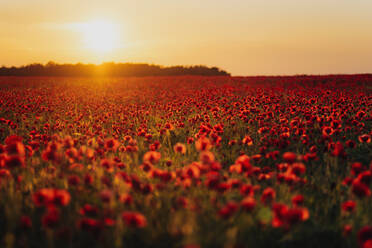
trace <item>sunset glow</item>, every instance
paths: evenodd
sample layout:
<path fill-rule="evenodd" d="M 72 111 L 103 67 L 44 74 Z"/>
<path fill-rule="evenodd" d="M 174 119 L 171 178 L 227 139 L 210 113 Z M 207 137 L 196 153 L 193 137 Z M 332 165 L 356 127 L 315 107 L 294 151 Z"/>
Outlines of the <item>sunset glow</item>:
<path fill-rule="evenodd" d="M 350 73 L 365 73 L 371 71 L 372 59 L 372 35 L 370 31 L 372 24 L 372 0 L 341 1 L 329 0 L 299 1 L 289 0 L 233 0 L 145 1 L 112 0 L 104 1 L 93 0 L 88 2 L 79 0 L 50 1 L 38 0 L 20 0 L 12 1 L 0 0 L 0 65 L 17 66 L 36 62 L 45 63 L 51 60 L 60 63 L 99 63 L 107 61 L 120 62 L 139 62 L 166 65 L 187 65 L 200 64 L 222 68 L 236 75 L 263 75 Z M 75 25 L 81 28 L 70 28 Z"/>
<path fill-rule="evenodd" d="M 86 47 L 96 52 L 100 52 L 102 53 L 114 50 L 118 45 L 118 34 L 119 30 L 117 28 L 115 24 L 105 21 L 93 21 L 81 24 L 80 25 L 80 30 L 83 36 Z"/>

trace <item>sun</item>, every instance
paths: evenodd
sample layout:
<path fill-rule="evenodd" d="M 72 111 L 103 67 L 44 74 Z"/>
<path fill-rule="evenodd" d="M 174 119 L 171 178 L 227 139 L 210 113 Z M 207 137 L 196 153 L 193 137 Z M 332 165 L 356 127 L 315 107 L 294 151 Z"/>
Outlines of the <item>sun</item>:
<path fill-rule="evenodd" d="M 108 21 L 96 20 L 98 21 L 94 21 L 83 23 L 80 27 L 84 37 L 84 42 L 86 47 L 94 51 L 99 52 L 108 52 L 114 50 L 118 45 L 118 35 L 119 30 L 115 24 Z"/>

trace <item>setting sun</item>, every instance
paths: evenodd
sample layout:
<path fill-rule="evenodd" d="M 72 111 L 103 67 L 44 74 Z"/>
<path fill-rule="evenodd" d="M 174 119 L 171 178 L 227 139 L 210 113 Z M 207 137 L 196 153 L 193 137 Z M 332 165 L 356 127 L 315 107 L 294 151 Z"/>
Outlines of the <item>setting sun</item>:
<path fill-rule="evenodd" d="M 118 34 L 119 30 L 115 24 L 107 21 L 92 21 L 90 22 L 84 23 L 80 25 L 80 31 L 82 32 L 84 41 L 86 47 L 97 52 L 106 52 L 111 51 L 118 46 Z"/>

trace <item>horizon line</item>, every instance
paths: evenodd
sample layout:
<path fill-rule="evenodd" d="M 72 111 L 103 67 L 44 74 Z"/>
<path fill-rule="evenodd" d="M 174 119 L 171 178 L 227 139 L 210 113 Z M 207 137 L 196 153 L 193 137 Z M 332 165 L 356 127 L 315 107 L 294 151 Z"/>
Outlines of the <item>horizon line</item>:
<path fill-rule="evenodd" d="M 372 75 L 372 71 L 370 72 L 340 72 L 318 73 L 295 73 L 271 74 L 267 73 L 259 74 L 244 74 L 246 75 L 238 74 L 233 74 L 225 69 L 215 65 L 197 64 L 184 64 L 164 65 L 151 62 L 131 62 L 129 61 L 125 62 L 107 61 L 103 61 L 99 63 L 87 62 L 89 63 L 81 62 L 58 62 L 51 60 L 47 62 L 32 62 L 24 64 L 18 65 L 11 65 L 1 64 L 0 68 L 19 68 L 26 67 L 32 65 L 40 65 L 47 66 L 48 64 L 63 65 L 80 65 L 101 66 L 107 64 L 123 64 L 142 65 L 157 66 L 161 68 L 182 67 L 188 68 L 200 66 L 210 68 L 217 68 L 230 74 L 229 77 L 288 77 L 311 76 L 340 76 L 344 75 L 348 76 L 363 75 L 367 76 Z M 11 75 L 10 77 L 31 77 L 26 75 Z M 186 75 L 173 75 L 176 76 L 188 76 Z M 46 77 L 41 75 L 38 77 Z M 199 76 L 197 75 L 189 75 L 192 76 Z M 0 76 L 3 77 L 8 77 L 6 76 Z"/>

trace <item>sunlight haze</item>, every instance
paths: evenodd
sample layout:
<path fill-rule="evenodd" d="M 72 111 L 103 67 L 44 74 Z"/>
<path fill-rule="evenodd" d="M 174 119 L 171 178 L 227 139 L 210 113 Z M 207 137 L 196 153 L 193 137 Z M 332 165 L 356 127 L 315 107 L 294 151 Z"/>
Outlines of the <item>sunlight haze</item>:
<path fill-rule="evenodd" d="M 372 0 L 316 0 L 312 1 L 276 0 L 194 0 L 182 1 L 160 0 L 156 1 L 144 0 L 132 1 L 118 0 L 96 1 L 66 0 L 62 1 L 30 0 L 0 0 L 0 66 L 20 65 L 37 62 L 45 63 L 51 60 L 60 63 L 99 63 L 107 61 L 122 62 L 141 62 L 165 65 L 189 65 L 200 64 L 220 67 L 235 75 L 253 75 L 353 73 L 372 72 Z"/>

